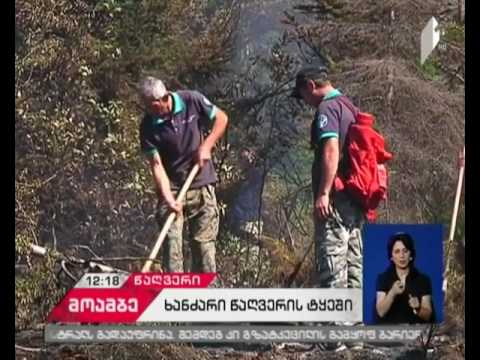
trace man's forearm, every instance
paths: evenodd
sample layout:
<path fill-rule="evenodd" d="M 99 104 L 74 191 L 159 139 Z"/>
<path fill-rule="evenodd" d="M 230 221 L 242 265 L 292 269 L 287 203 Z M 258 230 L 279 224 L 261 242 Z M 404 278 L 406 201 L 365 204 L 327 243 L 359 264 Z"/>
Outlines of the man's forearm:
<path fill-rule="evenodd" d="M 339 157 L 338 139 L 332 138 L 326 140 L 323 146 L 323 151 L 321 163 L 321 174 L 320 178 L 318 191 L 318 195 L 322 195 L 329 194 L 334 182 L 338 167 Z"/>
<path fill-rule="evenodd" d="M 173 195 L 171 189 L 170 182 L 162 163 L 160 158 L 158 154 L 154 154 L 156 155 L 150 160 L 152 174 L 157 190 L 162 197 L 168 202 L 174 201 Z"/>
<path fill-rule="evenodd" d="M 221 138 L 225 132 L 228 122 L 228 118 L 226 114 L 222 110 L 218 109 L 216 113 L 215 118 L 214 124 L 212 130 L 203 143 L 210 149 L 214 147 L 219 138 Z"/>

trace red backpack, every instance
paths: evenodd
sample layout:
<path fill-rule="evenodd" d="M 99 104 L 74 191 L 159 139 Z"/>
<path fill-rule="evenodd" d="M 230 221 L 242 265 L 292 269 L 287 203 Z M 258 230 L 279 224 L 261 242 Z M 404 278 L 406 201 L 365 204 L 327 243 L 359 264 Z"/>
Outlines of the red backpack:
<path fill-rule="evenodd" d="M 339 100 L 350 109 L 355 116 L 355 122 L 350 125 L 344 145 L 348 159 L 348 169 L 346 173 L 342 175 L 338 174 L 335 180 L 335 190 L 346 190 L 364 210 L 369 221 L 373 221 L 377 218 L 375 210 L 381 201 L 386 199 L 387 195 L 388 181 L 388 174 L 385 163 L 393 158 L 393 155 L 385 149 L 385 143 L 384 139 L 373 127 L 375 119 L 372 114 L 355 111 L 350 103 L 342 99 L 342 95 Z"/>

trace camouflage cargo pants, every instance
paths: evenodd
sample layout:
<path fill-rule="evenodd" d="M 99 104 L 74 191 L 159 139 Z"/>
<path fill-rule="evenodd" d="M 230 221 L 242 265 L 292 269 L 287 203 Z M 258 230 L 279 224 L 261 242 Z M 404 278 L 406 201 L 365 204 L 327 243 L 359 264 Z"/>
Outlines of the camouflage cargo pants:
<path fill-rule="evenodd" d="M 365 218 L 360 208 L 348 198 L 345 194 L 340 192 L 333 195 L 332 200 L 333 213 L 325 222 L 315 218 L 316 286 L 324 288 L 362 288 L 363 252 L 362 236 L 361 233 Z"/>
<path fill-rule="evenodd" d="M 184 272 L 183 245 L 183 233 L 185 222 L 188 223 L 190 238 L 189 238 L 192 257 L 192 272 L 216 272 L 215 253 L 215 243 L 218 232 L 219 222 L 219 215 L 215 193 L 215 189 L 213 185 L 206 185 L 198 189 L 188 190 L 184 201 L 183 214 L 177 216 L 174 222 L 170 228 L 162 248 L 164 270 L 168 272 Z M 157 220 L 162 227 L 166 220 L 171 210 L 164 203 L 160 203 L 157 212 Z"/>

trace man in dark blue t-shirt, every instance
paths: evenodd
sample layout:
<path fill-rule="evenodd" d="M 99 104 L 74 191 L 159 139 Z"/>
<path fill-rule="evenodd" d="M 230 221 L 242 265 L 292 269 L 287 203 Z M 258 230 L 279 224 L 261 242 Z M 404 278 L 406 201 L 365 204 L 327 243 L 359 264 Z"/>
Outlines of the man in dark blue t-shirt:
<path fill-rule="evenodd" d="M 148 158 L 159 198 L 157 220 L 161 226 L 171 211 L 177 212 L 177 216 L 168 233 L 163 249 L 165 270 L 169 272 L 183 272 L 183 227 L 185 219 L 189 222 L 190 240 L 192 256 L 192 272 L 216 272 L 215 253 L 215 242 L 218 231 L 219 212 L 218 212 L 214 185 L 218 179 L 211 159 L 211 152 L 217 141 L 225 132 L 228 121 L 227 115 L 220 109 L 214 105 L 203 95 L 196 91 L 185 91 L 169 92 L 161 80 L 151 77 L 144 79 L 141 89 L 141 97 L 147 109 L 140 126 L 140 140 L 142 151 Z M 201 168 L 186 195 L 184 206 L 176 201 L 177 194 L 195 163 L 199 164 Z M 203 135 L 210 129 L 208 136 Z"/>
<path fill-rule="evenodd" d="M 315 115 L 311 124 L 310 139 L 312 148 L 314 152 L 314 160 L 312 166 L 312 184 L 314 207 L 316 276 L 315 285 L 324 288 L 362 288 L 363 250 L 361 232 L 365 218 L 362 210 L 345 191 L 335 191 L 334 181 L 337 174 L 345 174 L 348 169 L 348 154 L 344 146 L 350 126 L 355 120 L 358 111 L 344 95 L 331 84 L 326 67 L 305 67 L 297 73 L 295 87 L 291 95 L 316 109 Z M 339 352 L 345 345 L 331 343 L 325 347 Z M 363 343 L 349 343 L 352 349 L 363 347 Z"/>
<path fill-rule="evenodd" d="M 347 171 L 348 161 L 348 153 L 343 151 L 345 142 L 350 126 L 354 122 L 358 111 L 344 95 L 330 84 L 326 67 L 307 67 L 297 73 L 295 86 L 292 96 L 303 100 L 306 104 L 315 108 L 316 112 L 311 125 L 311 144 L 314 151 L 314 161 L 312 167 L 312 185 L 315 213 L 316 275 L 316 285 L 321 287 L 352 288 L 362 288 L 362 246 L 361 229 L 365 219 L 363 212 L 348 194 L 342 191 L 335 191 L 334 182 L 337 173 Z M 344 102 L 350 102 L 348 107 Z M 355 114 L 351 109 L 355 109 Z"/>

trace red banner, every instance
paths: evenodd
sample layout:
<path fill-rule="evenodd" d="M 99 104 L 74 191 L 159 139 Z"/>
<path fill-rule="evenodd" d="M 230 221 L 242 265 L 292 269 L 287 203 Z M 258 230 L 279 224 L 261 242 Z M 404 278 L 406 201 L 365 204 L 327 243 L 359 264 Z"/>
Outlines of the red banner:
<path fill-rule="evenodd" d="M 207 288 L 215 278 L 216 273 L 132 273 L 120 288 L 111 288 L 75 287 L 69 291 L 57 306 L 50 312 L 47 322 L 76 323 L 134 323 L 164 288 Z M 94 274 L 85 274 L 91 276 Z"/>

